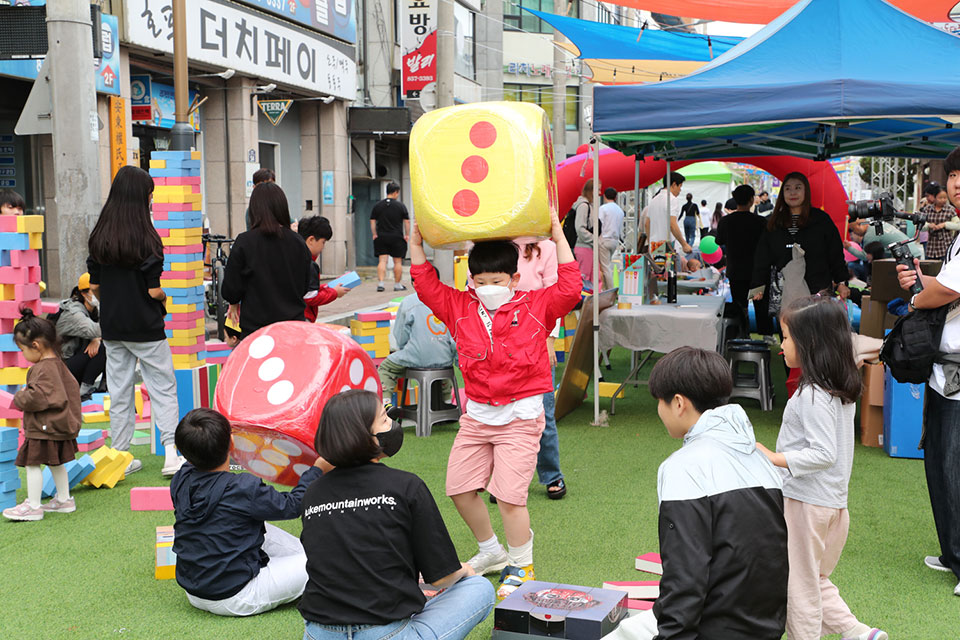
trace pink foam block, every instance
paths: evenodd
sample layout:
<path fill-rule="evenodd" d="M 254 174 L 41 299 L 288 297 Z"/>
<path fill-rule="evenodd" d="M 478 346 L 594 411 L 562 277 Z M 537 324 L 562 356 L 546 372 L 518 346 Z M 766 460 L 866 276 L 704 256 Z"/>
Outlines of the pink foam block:
<path fill-rule="evenodd" d="M 356 319 L 362 322 L 365 321 L 387 321 L 391 320 L 391 313 L 384 311 L 382 312 L 360 312 L 355 315 Z"/>
<path fill-rule="evenodd" d="M 2 390 L 0 390 L 0 408 L 15 408 L 13 398 L 13 394 Z"/>
<path fill-rule="evenodd" d="M 11 319 L 19 319 L 21 316 L 20 307 L 23 306 L 31 309 L 37 315 L 41 314 L 39 298 L 27 301 L 19 302 L 15 300 L 7 301 L 0 301 L 0 318 Z"/>
<path fill-rule="evenodd" d="M 165 322 L 165 330 L 175 330 L 192 329 L 197 327 L 196 319 L 192 321 L 171 321 Z"/>
<path fill-rule="evenodd" d="M 0 232 L 18 232 L 17 218 L 16 216 L 2 216 L 0 219 Z"/>
<path fill-rule="evenodd" d="M 90 443 L 77 443 L 78 451 L 82 452 L 86 452 L 95 450 L 105 445 L 105 438 L 102 437 Z"/>
<path fill-rule="evenodd" d="M 193 203 L 155 203 L 153 205 L 153 212 L 182 211 L 193 211 Z"/>
<path fill-rule="evenodd" d="M 188 177 L 184 176 L 179 176 L 177 177 L 154 178 L 155 185 L 177 186 L 178 185 L 200 185 L 200 176 L 192 176 Z"/>
<path fill-rule="evenodd" d="M 169 254 L 186 254 L 201 253 L 203 250 L 203 246 L 201 242 L 196 244 L 181 246 L 168 246 L 164 247 L 164 253 Z"/>
<path fill-rule="evenodd" d="M 172 346 L 170 347 L 172 354 L 193 354 L 205 350 L 203 343 L 196 343 L 198 344 L 187 346 Z"/>
<path fill-rule="evenodd" d="M 42 313 L 47 314 L 51 314 L 55 313 L 59 310 L 60 306 L 58 302 L 45 302 L 41 301 L 41 309 Z"/>
<path fill-rule="evenodd" d="M 39 267 L 39 250 L 33 249 L 29 249 L 27 250 L 11 250 L 10 253 L 11 266 L 16 268 L 33 267 Z"/>
<path fill-rule="evenodd" d="M 156 229 L 157 232 L 160 237 L 169 237 L 170 233 L 170 229 Z"/>
<path fill-rule="evenodd" d="M 4 368 L 13 367 L 29 368 L 33 365 L 25 359 L 20 351 L 15 352 L 0 352 L 0 367 Z"/>
<path fill-rule="evenodd" d="M 199 309 L 194 311 L 169 314 L 172 316 L 170 322 L 180 322 L 195 321 L 204 317 L 204 310 Z"/>
<path fill-rule="evenodd" d="M 154 210 L 152 215 L 153 215 L 154 220 L 165 221 L 169 219 L 167 211 L 158 211 Z"/>
<path fill-rule="evenodd" d="M 160 278 L 167 280 L 190 280 L 199 277 L 199 272 L 195 270 L 189 271 L 163 271 Z"/>
<path fill-rule="evenodd" d="M 104 412 L 104 407 L 100 404 L 90 404 L 82 406 L 82 413 Z"/>
<path fill-rule="evenodd" d="M 232 348 L 224 342 L 217 340 L 208 340 L 206 344 L 207 346 L 207 351 L 211 353 L 216 352 L 229 352 Z M 201 313 L 201 318 L 202 316 L 202 310 Z"/>
<path fill-rule="evenodd" d="M 38 300 L 40 296 L 39 284 L 16 284 L 14 287 L 14 294 L 16 299 L 22 301 Z"/>
<path fill-rule="evenodd" d="M 30 268 L 0 267 L 0 284 L 26 284 L 30 282 Z M 1 217 L 0 220 L 7 219 Z"/>
<path fill-rule="evenodd" d="M 169 511 L 173 510 L 173 506 L 169 487 L 133 487 L 130 492 L 130 498 L 131 510 L 136 511 Z"/>

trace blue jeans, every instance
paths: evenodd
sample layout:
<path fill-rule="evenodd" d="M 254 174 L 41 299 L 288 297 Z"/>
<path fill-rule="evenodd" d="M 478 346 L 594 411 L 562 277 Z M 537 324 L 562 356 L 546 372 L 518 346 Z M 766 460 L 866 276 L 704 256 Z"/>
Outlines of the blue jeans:
<path fill-rule="evenodd" d="M 558 432 L 555 417 L 555 392 L 544 394 L 543 400 L 545 419 L 545 426 L 541 436 L 537 462 L 537 471 L 539 483 L 543 485 L 548 485 L 564 478 L 560 470 Z M 553 369 L 551 369 L 551 384 L 555 385 Z"/>
<path fill-rule="evenodd" d="M 940 548 L 940 562 L 951 570 L 960 579 L 960 465 L 956 464 L 960 456 L 960 401 L 947 399 L 928 386 L 926 390 L 926 400 L 923 443 L 925 472 L 934 520 Z"/>
<path fill-rule="evenodd" d="M 461 640 L 489 615 L 495 603 L 495 592 L 491 583 L 483 576 L 471 576 L 462 579 L 425 604 L 423 611 L 409 618 L 383 625 L 323 625 L 305 620 L 304 640 L 414 640 L 422 638 L 432 640 Z"/>
<path fill-rule="evenodd" d="M 696 226 L 696 218 L 693 216 L 688 214 L 683 219 L 684 234 L 687 244 L 692 246 L 695 245 L 697 227 Z"/>

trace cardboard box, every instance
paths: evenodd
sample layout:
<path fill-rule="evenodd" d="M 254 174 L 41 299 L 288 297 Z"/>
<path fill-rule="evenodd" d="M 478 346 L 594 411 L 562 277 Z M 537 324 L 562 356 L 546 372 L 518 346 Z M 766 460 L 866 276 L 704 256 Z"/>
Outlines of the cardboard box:
<path fill-rule="evenodd" d="M 923 459 L 924 451 L 917 448 L 923 433 L 923 416 L 925 384 L 898 383 L 887 370 L 885 376 L 883 418 L 883 449 L 892 457 Z"/>
<path fill-rule="evenodd" d="M 494 608 L 494 630 L 576 640 L 598 640 L 617 627 L 627 610 L 627 593 L 620 591 L 545 582 L 532 580 L 524 583 Z"/>
<path fill-rule="evenodd" d="M 864 385 L 864 389 L 862 397 L 863 403 L 878 407 L 882 407 L 884 403 L 884 372 L 885 366 L 881 363 L 875 364 L 865 364 L 863 367 Z"/>
<path fill-rule="evenodd" d="M 863 403 L 861 407 L 860 425 L 861 431 L 861 442 L 864 446 L 879 447 L 883 447 L 884 437 L 884 422 L 883 407 L 873 406 Z"/>
<path fill-rule="evenodd" d="M 872 261 L 871 284 L 871 296 L 873 300 L 886 303 L 897 298 L 908 300 L 911 294 L 900 288 L 896 270 L 896 262 L 891 258 Z M 921 272 L 926 275 L 937 276 L 943 263 L 938 260 L 922 260 L 920 264 Z"/>

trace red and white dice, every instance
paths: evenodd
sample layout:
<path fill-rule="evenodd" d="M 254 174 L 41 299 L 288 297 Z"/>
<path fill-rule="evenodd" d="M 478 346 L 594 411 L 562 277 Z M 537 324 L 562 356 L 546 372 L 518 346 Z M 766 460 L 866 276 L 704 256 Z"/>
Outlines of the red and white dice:
<path fill-rule="evenodd" d="M 230 420 L 233 432 L 232 460 L 265 480 L 292 486 L 297 483 L 301 474 L 314 463 L 317 456 L 313 443 L 323 408 L 331 396 L 348 389 L 364 389 L 382 395 L 376 366 L 360 346 L 344 333 L 315 324 L 294 321 L 273 324 L 259 330 L 246 339 L 232 352 L 219 377 L 215 398 L 215 408 Z"/>

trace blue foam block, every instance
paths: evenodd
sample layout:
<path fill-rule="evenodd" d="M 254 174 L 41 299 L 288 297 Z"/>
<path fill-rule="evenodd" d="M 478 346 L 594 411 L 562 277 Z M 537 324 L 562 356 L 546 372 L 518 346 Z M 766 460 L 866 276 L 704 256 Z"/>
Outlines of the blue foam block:
<path fill-rule="evenodd" d="M 376 340 L 376 336 L 361 336 L 351 335 L 354 341 L 360 344 L 373 344 Z"/>
<path fill-rule="evenodd" d="M 15 250 L 29 250 L 29 237 L 27 233 L 5 232 L 0 232 L 0 249 Z"/>
<path fill-rule="evenodd" d="M 19 478 L 19 470 L 16 466 L 11 468 L 0 471 L 0 483 L 10 482 Z"/>
<path fill-rule="evenodd" d="M 170 169 L 156 169 L 152 168 L 148 170 L 151 177 L 164 178 L 189 177 L 200 177 L 201 173 L 200 169 L 180 169 L 176 168 Z"/>
<path fill-rule="evenodd" d="M 0 266 L 11 266 L 11 262 L 10 251 L 4 249 L 0 251 Z"/>
<path fill-rule="evenodd" d="M 105 401 L 108 394 L 104 393 L 93 393 L 91 396 L 91 400 L 94 404 L 103 405 Z"/>
<path fill-rule="evenodd" d="M 18 477 L 13 480 L 1 483 L 0 484 L 0 492 L 6 493 L 7 492 L 14 492 L 18 489 L 22 487 L 21 479 Z"/>
<path fill-rule="evenodd" d="M 11 441 L 15 443 L 18 441 L 19 433 L 19 429 L 14 427 L 0 427 L 0 442 L 9 442 Z"/>
<path fill-rule="evenodd" d="M 200 260 L 204 257 L 202 253 L 192 253 L 188 254 L 164 254 L 164 263 L 175 262 L 191 262 Z"/>
<path fill-rule="evenodd" d="M 0 464 L 7 463 L 12 463 L 16 459 L 18 452 L 18 448 L 15 444 L 12 448 L 6 450 L 0 449 Z"/>
<path fill-rule="evenodd" d="M 14 341 L 13 334 L 2 334 L 0 337 L 0 352 L 14 352 L 19 351 L 19 348 Z"/>
<path fill-rule="evenodd" d="M 164 151 L 155 151 L 150 154 L 150 159 L 155 160 L 188 160 L 192 159 L 192 152 L 188 150 L 166 150 Z"/>
<path fill-rule="evenodd" d="M 355 271 L 350 271 L 330 282 L 326 285 L 332 288 L 340 286 L 350 289 L 354 288 L 360 285 L 362 281 Z"/>
<path fill-rule="evenodd" d="M 81 458 L 65 463 L 65 468 L 68 475 L 68 484 L 71 489 L 84 480 L 95 468 L 92 458 L 88 455 L 85 455 Z M 43 482 L 42 495 L 46 498 L 56 495 L 56 486 L 51 472 L 48 467 L 44 467 L 43 472 Z"/>
<path fill-rule="evenodd" d="M 16 491 L 9 492 L 0 492 L 0 509 L 4 509 L 13 507 L 17 505 L 16 498 Z"/>
<path fill-rule="evenodd" d="M 79 444 L 88 444 L 100 439 L 103 433 L 102 429 L 81 428 L 76 439 Z"/>
<path fill-rule="evenodd" d="M 198 214 L 196 221 L 190 220 L 157 220 L 153 223 L 155 228 L 160 229 L 183 229 L 200 227 L 201 222 L 200 217 Z"/>

